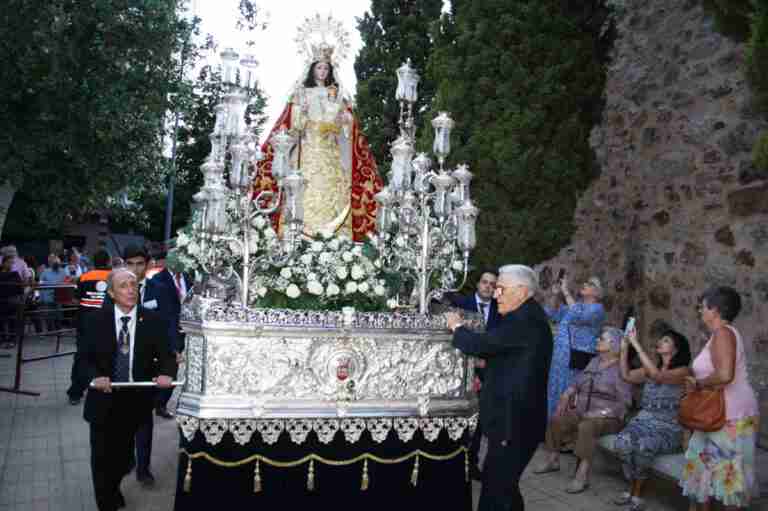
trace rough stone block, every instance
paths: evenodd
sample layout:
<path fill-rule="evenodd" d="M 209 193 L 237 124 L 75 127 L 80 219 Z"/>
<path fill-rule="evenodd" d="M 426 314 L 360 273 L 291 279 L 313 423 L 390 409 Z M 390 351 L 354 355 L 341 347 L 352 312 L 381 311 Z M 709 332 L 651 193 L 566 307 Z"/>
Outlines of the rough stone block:
<path fill-rule="evenodd" d="M 738 217 L 747 217 L 760 214 L 768 214 L 768 183 L 762 185 L 739 189 L 728 194 L 727 200 L 731 214 Z"/>

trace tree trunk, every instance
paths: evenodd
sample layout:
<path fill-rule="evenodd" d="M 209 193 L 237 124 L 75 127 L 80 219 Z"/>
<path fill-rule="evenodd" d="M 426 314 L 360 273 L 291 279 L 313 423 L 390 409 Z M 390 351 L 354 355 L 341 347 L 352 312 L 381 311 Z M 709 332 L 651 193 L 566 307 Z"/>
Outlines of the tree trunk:
<path fill-rule="evenodd" d="M 0 238 L 2 235 L 5 221 L 10 207 L 16 192 L 17 188 L 13 186 L 10 183 L 7 182 L 0 184 Z"/>

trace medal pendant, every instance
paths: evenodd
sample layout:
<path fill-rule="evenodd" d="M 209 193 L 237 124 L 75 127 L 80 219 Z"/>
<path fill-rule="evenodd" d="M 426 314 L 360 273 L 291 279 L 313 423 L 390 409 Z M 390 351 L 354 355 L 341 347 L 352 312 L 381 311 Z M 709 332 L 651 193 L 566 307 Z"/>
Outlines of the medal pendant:
<path fill-rule="evenodd" d="M 122 345 L 121 343 L 120 349 L 121 353 L 125 355 L 129 353 L 129 347 L 128 343 L 123 343 Z"/>

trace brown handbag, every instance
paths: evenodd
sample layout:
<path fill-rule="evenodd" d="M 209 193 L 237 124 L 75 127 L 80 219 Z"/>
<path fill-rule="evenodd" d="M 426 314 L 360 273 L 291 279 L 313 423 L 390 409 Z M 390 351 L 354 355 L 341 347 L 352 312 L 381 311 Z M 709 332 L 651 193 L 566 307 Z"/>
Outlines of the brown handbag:
<path fill-rule="evenodd" d="M 722 387 L 715 389 L 702 389 L 691 391 L 682 398 L 680 404 L 678 420 L 680 424 L 686 428 L 698 431 L 707 432 L 712 432 L 721 430 L 724 426 L 726 422 L 726 412 L 724 390 Z"/>

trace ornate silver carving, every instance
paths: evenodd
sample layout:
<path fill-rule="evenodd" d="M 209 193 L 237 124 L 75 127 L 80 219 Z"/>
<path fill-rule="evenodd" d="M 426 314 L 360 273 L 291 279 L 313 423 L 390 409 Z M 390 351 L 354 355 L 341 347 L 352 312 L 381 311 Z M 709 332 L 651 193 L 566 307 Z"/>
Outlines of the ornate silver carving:
<path fill-rule="evenodd" d="M 273 445 L 278 441 L 279 437 L 285 428 L 284 420 L 272 419 L 260 420 L 256 421 L 256 428 L 260 434 L 263 442 L 269 445 Z"/>
<path fill-rule="evenodd" d="M 192 441 L 193 438 L 199 427 L 199 419 L 193 417 L 182 415 L 177 415 L 176 418 L 177 422 L 179 425 L 183 435 L 188 441 Z"/>
<path fill-rule="evenodd" d="M 256 429 L 256 421 L 249 419 L 236 419 L 229 422 L 229 430 L 238 444 L 243 445 L 247 444 L 251 439 Z"/>
<path fill-rule="evenodd" d="M 445 429 L 448 433 L 449 437 L 454 441 L 458 441 L 462 436 L 468 424 L 468 419 L 463 417 L 447 417 L 443 419 L 443 424 Z"/>
<path fill-rule="evenodd" d="M 468 425 L 471 434 L 474 434 L 478 424 L 478 414 L 476 413 L 474 414 L 468 418 Z"/>
<path fill-rule="evenodd" d="M 189 392 L 202 393 L 202 388 L 204 341 L 203 335 L 188 334 L 186 338 L 187 351 L 186 360 L 186 380 L 185 389 Z"/>
<path fill-rule="evenodd" d="M 207 442 L 212 445 L 216 445 L 222 440 L 223 436 L 228 430 L 227 420 L 221 419 L 201 419 L 199 427 Z"/>
<path fill-rule="evenodd" d="M 196 322 L 200 321 L 231 324 L 231 325 L 244 324 L 257 327 L 300 327 L 312 329 L 332 329 L 353 328 L 367 330 L 410 330 L 447 332 L 445 315 L 423 315 L 412 312 L 356 312 L 351 325 L 346 321 L 342 311 L 306 311 L 302 310 L 242 308 L 222 301 L 212 301 L 199 297 L 195 297 L 182 307 L 182 320 L 189 322 Z M 482 330 L 484 320 L 478 315 L 466 315 L 465 325 L 473 329 Z"/>
<path fill-rule="evenodd" d="M 419 426 L 425 439 L 430 442 L 435 441 L 438 437 L 441 430 L 443 426 L 443 418 L 419 418 Z"/>
<path fill-rule="evenodd" d="M 312 430 L 312 421 L 309 419 L 288 419 L 286 422 L 286 430 L 289 434 L 292 441 L 297 444 L 303 444 L 308 435 Z"/>
<path fill-rule="evenodd" d="M 401 442 L 409 442 L 413 437 L 419 426 L 419 421 L 415 418 L 409 418 L 397 417 L 394 421 L 394 428 Z"/>
<path fill-rule="evenodd" d="M 315 432 L 319 441 L 324 444 L 330 443 L 340 428 L 339 421 L 334 419 L 315 419 L 312 424 L 312 428 Z"/>
<path fill-rule="evenodd" d="M 346 418 L 341 420 L 340 427 L 347 442 L 352 443 L 356 443 L 360 438 L 366 427 L 365 420 L 360 418 Z"/>
<path fill-rule="evenodd" d="M 392 419 L 386 418 L 377 418 L 373 419 L 366 420 L 366 426 L 370 433 L 373 440 L 378 443 L 382 443 L 386 438 L 392 426 Z"/>
<path fill-rule="evenodd" d="M 371 418 L 354 418 L 290 419 L 286 420 L 276 419 L 200 419 L 177 414 L 177 420 L 184 436 L 188 441 L 192 440 L 197 430 L 202 431 L 206 441 L 214 445 L 221 441 L 225 432 L 229 430 L 238 444 L 243 445 L 249 442 L 253 434 L 258 431 L 264 443 L 271 445 L 276 443 L 283 431 L 287 430 L 293 442 L 299 444 L 305 442 L 309 434 L 313 431 L 320 442 L 327 444 L 341 431 L 348 443 L 357 443 L 365 430 L 369 431 L 373 440 L 380 443 L 385 440 L 390 430 L 394 428 L 399 440 L 403 442 L 411 441 L 416 431 L 420 429 L 425 439 L 431 442 L 436 440 L 440 433 L 441 429 L 445 429 L 452 441 L 459 441 L 466 429 L 477 423 L 477 415 L 469 418 L 453 416 L 425 418 L 421 417 Z"/>

